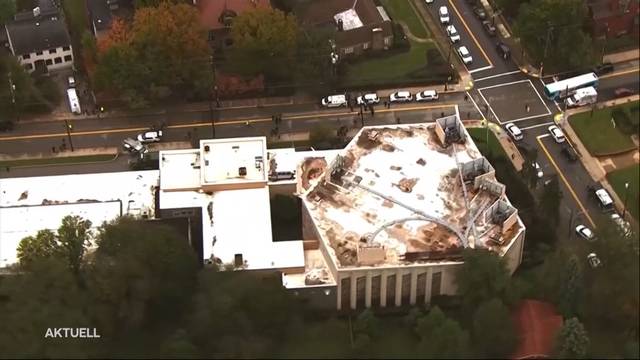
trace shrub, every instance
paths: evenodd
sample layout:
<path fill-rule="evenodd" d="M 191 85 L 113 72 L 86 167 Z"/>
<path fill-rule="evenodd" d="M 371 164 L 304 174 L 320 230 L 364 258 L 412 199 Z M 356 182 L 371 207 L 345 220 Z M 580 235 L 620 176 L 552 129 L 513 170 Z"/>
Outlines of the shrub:
<path fill-rule="evenodd" d="M 615 108 L 611 113 L 612 118 L 613 118 L 616 125 L 622 133 L 629 135 L 637 134 L 640 130 L 640 119 L 636 116 L 631 116 L 628 112 L 621 108 Z"/>

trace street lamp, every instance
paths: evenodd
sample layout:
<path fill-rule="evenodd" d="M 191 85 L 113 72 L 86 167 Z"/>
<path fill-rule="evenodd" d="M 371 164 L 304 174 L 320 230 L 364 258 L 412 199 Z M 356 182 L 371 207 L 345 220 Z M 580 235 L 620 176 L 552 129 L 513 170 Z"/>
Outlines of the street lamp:
<path fill-rule="evenodd" d="M 627 182 L 625 182 L 625 196 L 624 201 L 622 218 L 624 219 L 626 214 L 627 203 L 628 195 L 629 183 Z"/>
<path fill-rule="evenodd" d="M 74 150 L 71 134 L 72 126 L 68 121 L 69 120 L 65 119 L 65 126 L 69 142 L 71 149 L 72 153 Z"/>

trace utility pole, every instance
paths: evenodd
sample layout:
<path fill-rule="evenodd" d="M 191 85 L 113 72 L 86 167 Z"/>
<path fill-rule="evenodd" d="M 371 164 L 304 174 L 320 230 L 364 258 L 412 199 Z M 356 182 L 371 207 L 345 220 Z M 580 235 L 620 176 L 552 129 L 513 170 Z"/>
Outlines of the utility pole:
<path fill-rule="evenodd" d="M 210 92 L 210 98 L 209 105 L 211 124 L 212 134 L 212 138 L 216 138 L 215 123 L 215 119 L 213 107 L 213 100 L 214 94 Z M 210 55 L 210 61 L 212 76 L 212 80 L 213 84 L 217 83 L 216 82 L 216 77 L 215 64 L 213 56 L 214 55 Z M 215 91 L 216 102 L 217 108 L 219 104 L 217 85 L 214 85 L 214 93 Z M 216 114 L 217 116 L 217 109 Z"/>
<path fill-rule="evenodd" d="M 546 60 L 548 48 L 551 36 L 551 31 L 552 33 L 553 27 L 549 24 L 551 23 L 547 23 L 548 27 L 547 28 L 547 33 L 544 50 L 543 55 L 543 60 L 541 63 L 540 72 L 540 76 L 542 79 L 543 73 L 544 61 Z"/>
<path fill-rule="evenodd" d="M 65 126 L 69 142 L 71 149 L 72 153 L 74 150 L 74 146 L 73 146 L 71 134 L 72 126 L 68 121 L 69 120 L 65 119 Z"/>
<path fill-rule="evenodd" d="M 625 182 L 625 195 L 624 199 L 623 210 L 622 219 L 624 219 L 626 214 L 627 208 L 628 191 L 629 187 L 629 183 L 627 182 Z"/>

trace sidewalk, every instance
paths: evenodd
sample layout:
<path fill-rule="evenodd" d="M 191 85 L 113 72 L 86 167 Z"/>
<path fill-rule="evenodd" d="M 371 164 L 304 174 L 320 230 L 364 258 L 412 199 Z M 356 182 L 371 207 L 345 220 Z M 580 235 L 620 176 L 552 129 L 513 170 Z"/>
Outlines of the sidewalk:
<path fill-rule="evenodd" d="M 519 151 L 517 147 L 513 142 L 506 132 L 500 127 L 492 123 L 491 122 L 489 127 L 499 141 L 508 157 L 517 172 L 522 170 L 524 163 L 524 159 L 522 155 Z M 463 121 L 465 127 L 474 128 L 484 128 L 481 120 L 472 120 L 468 121 Z"/>

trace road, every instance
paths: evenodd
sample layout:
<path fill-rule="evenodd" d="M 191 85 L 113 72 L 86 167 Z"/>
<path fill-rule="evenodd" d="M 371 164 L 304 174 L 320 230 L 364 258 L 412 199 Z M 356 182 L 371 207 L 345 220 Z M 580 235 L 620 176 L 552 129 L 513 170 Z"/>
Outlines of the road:
<path fill-rule="evenodd" d="M 595 226 L 601 218 L 600 211 L 587 194 L 586 187 L 595 184 L 580 162 L 571 163 L 562 156 L 560 148 L 547 134 L 547 127 L 552 124 L 554 115 L 562 111 L 561 105 L 547 99 L 543 94 L 544 81 L 524 75 L 511 60 L 502 58 L 494 48 L 498 38 L 487 33 L 468 2 L 463 0 L 436 0 L 430 4 L 422 4 L 436 24 L 440 24 L 437 13 L 439 6 L 448 6 L 451 21 L 461 36 L 460 42 L 450 46 L 451 61 L 460 61 L 456 52 L 457 47 L 463 45 L 468 48 L 474 61 L 466 66 L 474 81 L 474 87 L 468 94 L 469 102 L 462 93 L 443 93 L 438 101 L 424 104 L 393 105 L 389 110 L 378 104 L 374 116 L 367 112 L 361 120 L 357 108 L 322 109 L 318 104 L 283 104 L 259 107 L 249 106 L 184 112 L 71 121 L 73 142 L 76 149 L 104 146 L 119 146 L 125 137 L 134 136 L 152 126 L 165 126 L 165 141 L 180 141 L 213 136 L 211 118 L 215 120 L 215 137 L 270 136 L 275 125 L 270 117 L 274 114 L 282 114 L 283 120 L 279 127 L 279 134 L 305 132 L 323 122 L 333 127 L 392 124 L 399 120 L 403 123 L 429 122 L 440 116 L 453 113 L 453 105 L 458 104 L 463 119 L 476 119 L 485 118 L 497 124 L 516 123 L 524 132 L 523 146 L 537 150 L 539 163 L 546 177 L 558 174 L 563 194 L 561 206 L 562 221 L 572 227 L 579 223 Z M 0 137 L 1 152 L 6 154 L 47 153 L 60 146 L 66 135 L 64 123 L 58 121 L 19 124 L 11 134 Z M 637 94 L 639 90 L 637 61 L 615 65 L 615 73 L 600 76 L 599 101 L 613 99 L 615 89 L 625 86 Z M 127 156 L 98 168 L 94 165 L 66 166 L 42 169 L 23 169 L 1 176 L 28 176 L 46 173 L 120 171 L 127 168 Z M 436 31 L 444 31 L 444 26 L 440 26 Z"/>

